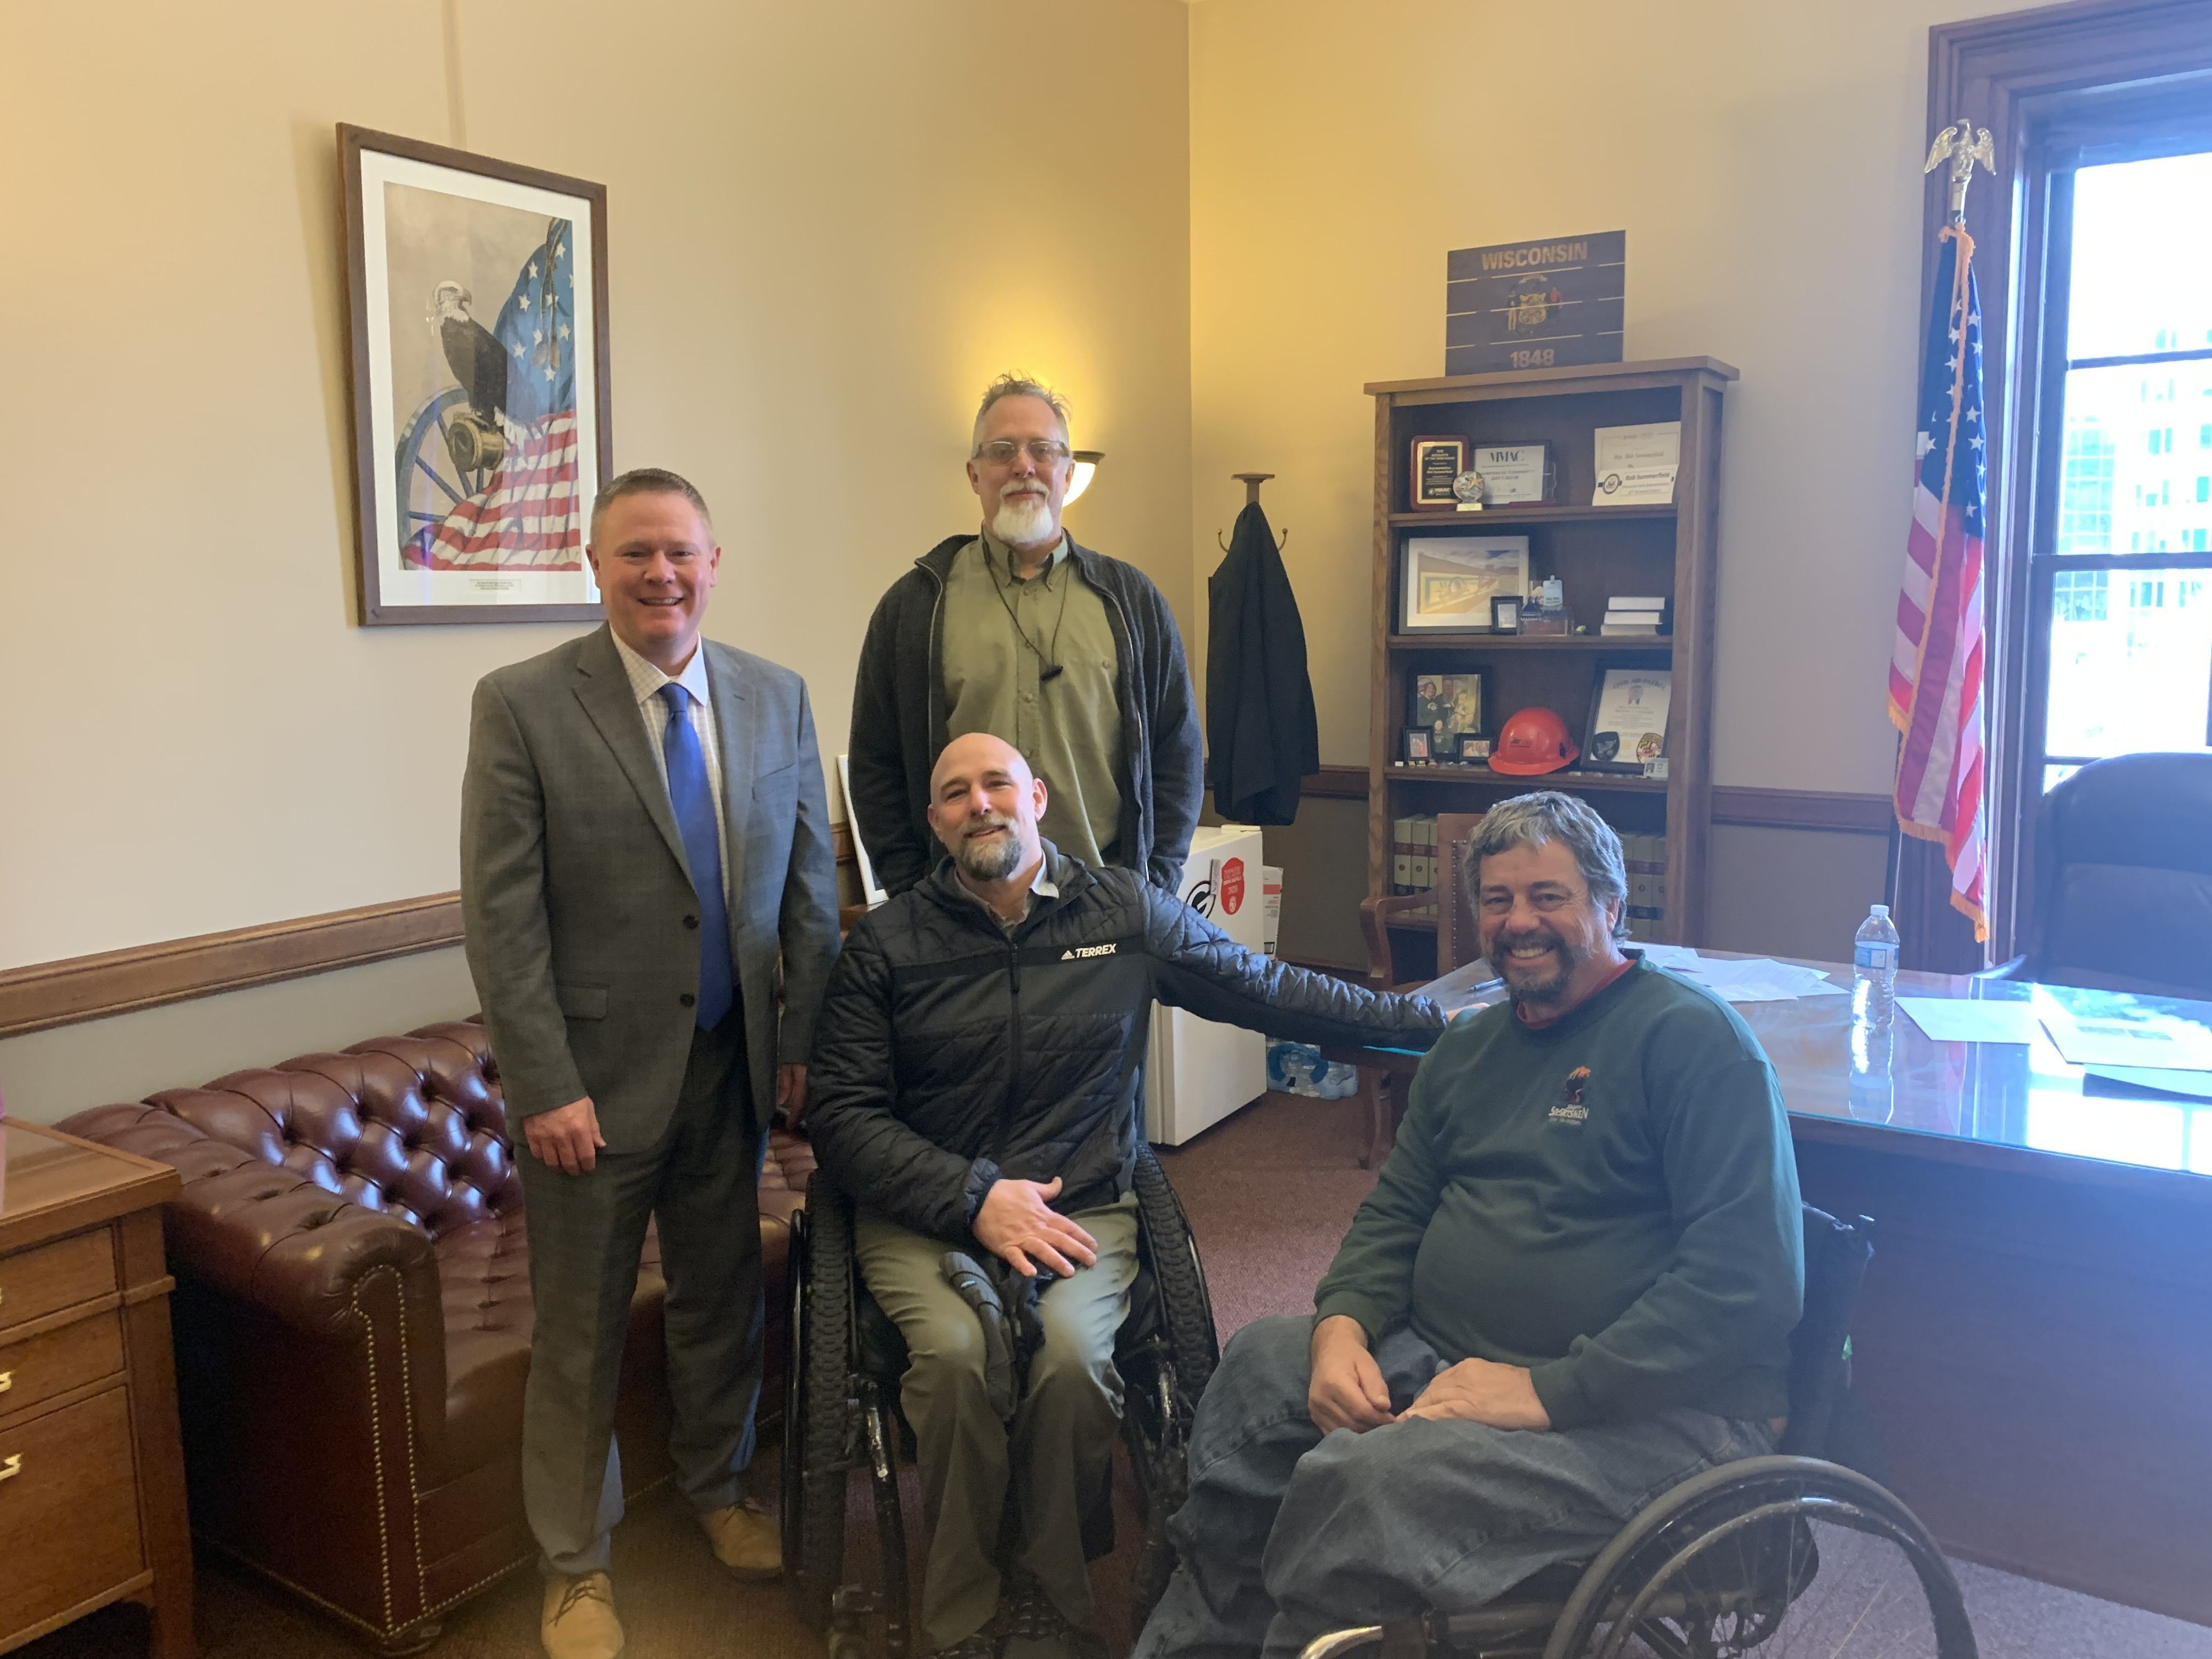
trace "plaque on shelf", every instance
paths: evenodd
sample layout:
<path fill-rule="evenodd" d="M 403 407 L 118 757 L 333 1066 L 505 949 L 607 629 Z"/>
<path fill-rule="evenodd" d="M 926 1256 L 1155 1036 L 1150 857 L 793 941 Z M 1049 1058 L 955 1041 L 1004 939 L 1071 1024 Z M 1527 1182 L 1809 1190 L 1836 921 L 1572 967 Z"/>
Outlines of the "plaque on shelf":
<path fill-rule="evenodd" d="M 1468 440 L 1456 436 L 1424 436 L 1413 439 L 1409 478 L 1410 507 L 1415 510 L 1454 510 L 1460 503 L 1454 487 L 1458 477 L 1468 470 Z"/>
<path fill-rule="evenodd" d="M 1680 452 L 1680 421 L 1595 428 L 1593 505 L 1670 504 L 1674 501 Z"/>
<path fill-rule="evenodd" d="M 1524 442 L 1498 445 L 1476 445 L 1471 464 L 1484 482 L 1486 502 L 1492 505 L 1551 503 L 1556 500 L 1556 475 L 1548 443 Z"/>

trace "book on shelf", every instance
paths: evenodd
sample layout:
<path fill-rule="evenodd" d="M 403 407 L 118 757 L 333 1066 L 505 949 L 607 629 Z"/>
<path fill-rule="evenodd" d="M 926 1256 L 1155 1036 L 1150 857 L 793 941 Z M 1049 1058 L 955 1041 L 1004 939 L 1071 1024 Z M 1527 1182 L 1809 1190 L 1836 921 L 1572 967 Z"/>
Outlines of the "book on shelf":
<path fill-rule="evenodd" d="M 1392 891 L 1395 894 L 1419 893 L 1432 890 L 1437 884 L 1437 819 L 1434 814 L 1414 814 L 1393 820 L 1391 848 Z"/>
<path fill-rule="evenodd" d="M 1628 888 L 1626 912 L 1631 939 L 1638 942 L 1657 941 L 1664 936 L 1666 918 L 1666 836 L 1655 834 L 1629 833 L 1621 835 L 1625 868 Z"/>
<path fill-rule="evenodd" d="M 1662 597 L 1642 596 L 1622 596 L 1610 599 L 1600 624 L 1600 636 L 1624 637 L 1659 635 L 1667 629 L 1668 602 Z"/>

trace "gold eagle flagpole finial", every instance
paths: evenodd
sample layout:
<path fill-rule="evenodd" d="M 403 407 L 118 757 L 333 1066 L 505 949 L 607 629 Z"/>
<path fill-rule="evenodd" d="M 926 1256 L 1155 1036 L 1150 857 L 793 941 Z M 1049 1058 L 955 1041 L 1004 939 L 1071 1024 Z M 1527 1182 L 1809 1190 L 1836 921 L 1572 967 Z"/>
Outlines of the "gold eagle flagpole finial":
<path fill-rule="evenodd" d="M 1988 128 L 1975 129 L 1970 121 L 1963 118 L 1957 123 L 1946 128 L 1936 137 L 1923 167 L 1923 173 L 1931 172 L 1948 157 L 1952 164 L 1949 178 L 1951 216 L 1954 223 L 1963 223 L 1965 200 L 1977 161 L 1988 171 L 1994 173 L 1993 143 Z"/>

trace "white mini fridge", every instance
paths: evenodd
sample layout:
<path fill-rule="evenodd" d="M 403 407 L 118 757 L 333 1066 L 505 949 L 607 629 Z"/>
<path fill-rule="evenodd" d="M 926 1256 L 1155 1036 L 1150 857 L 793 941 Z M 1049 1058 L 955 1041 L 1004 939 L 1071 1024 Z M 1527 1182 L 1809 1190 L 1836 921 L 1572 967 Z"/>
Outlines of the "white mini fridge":
<path fill-rule="evenodd" d="M 1187 1141 L 1259 1097 L 1267 1089 L 1265 1037 L 1255 1031 L 1200 1019 L 1181 1010 L 1158 1006 L 1154 1009 L 1145 1076 L 1146 1133 L 1153 1143 L 1173 1146 Z M 1176 892 L 1236 941 L 1257 954 L 1265 950 L 1265 908 L 1261 830 L 1255 826 L 1224 825 L 1197 829 Z"/>

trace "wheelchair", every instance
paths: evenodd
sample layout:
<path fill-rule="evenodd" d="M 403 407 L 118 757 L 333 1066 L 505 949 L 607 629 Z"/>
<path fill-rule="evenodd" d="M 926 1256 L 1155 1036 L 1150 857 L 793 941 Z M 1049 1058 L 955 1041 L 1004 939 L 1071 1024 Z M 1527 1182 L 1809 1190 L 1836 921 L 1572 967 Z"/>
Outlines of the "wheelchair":
<path fill-rule="evenodd" d="M 800 1619 L 825 1635 L 829 1659 L 863 1659 L 870 1622 L 879 1624 L 884 1659 L 905 1659 L 910 1645 L 908 1550 L 897 1481 L 898 1453 L 912 1445 L 897 1404 L 907 1351 L 896 1327 L 866 1292 L 854 1258 L 852 1201 L 819 1170 L 810 1181 L 805 1209 L 793 1217 L 789 1273 L 791 1296 L 781 1469 L 785 1573 Z M 1183 1210 L 1150 1145 L 1139 1139 L 1133 1180 L 1139 1214 L 1139 1265 L 1115 1354 L 1126 1388 L 1122 1431 L 1145 1526 L 1133 1578 L 1139 1624 L 1158 1601 L 1176 1564 L 1165 1525 L 1187 1496 L 1188 1434 L 1197 1402 L 1220 1357 L 1206 1279 Z M 875 1588 L 846 1576 L 845 1552 L 849 1476 L 864 1473 L 872 1486 L 879 1567 Z M 1110 1498 L 1085 1521 L 1085 1550 L 1095 1559 L 1114 1547 Z"/>
<path fill-rule="evenodd" d="M 1660 1495 L 1591 1559 L 1547 1567 L 1482 1608 L 1347 1628 L 1315 1639 L 1300 1659 L 1329 1659 L 1376 1648 L 1383 1659 L 1977 1659 L 1978 1650 L 1957 1583 L 1937 1545 L 1911 1511 L 1874 1479 L 1831 1457 L 1878 1462 L 1850 1389 L 1850 1320 L 1872 1250 L 1872 1221 L 1842 1222 L 1808 1205 L 1803 1210 L 1806 1267 L 1805 1310 L 1790 1340 L 1790 1417 L 1778 1454 L 1719 1465 Z"/>

